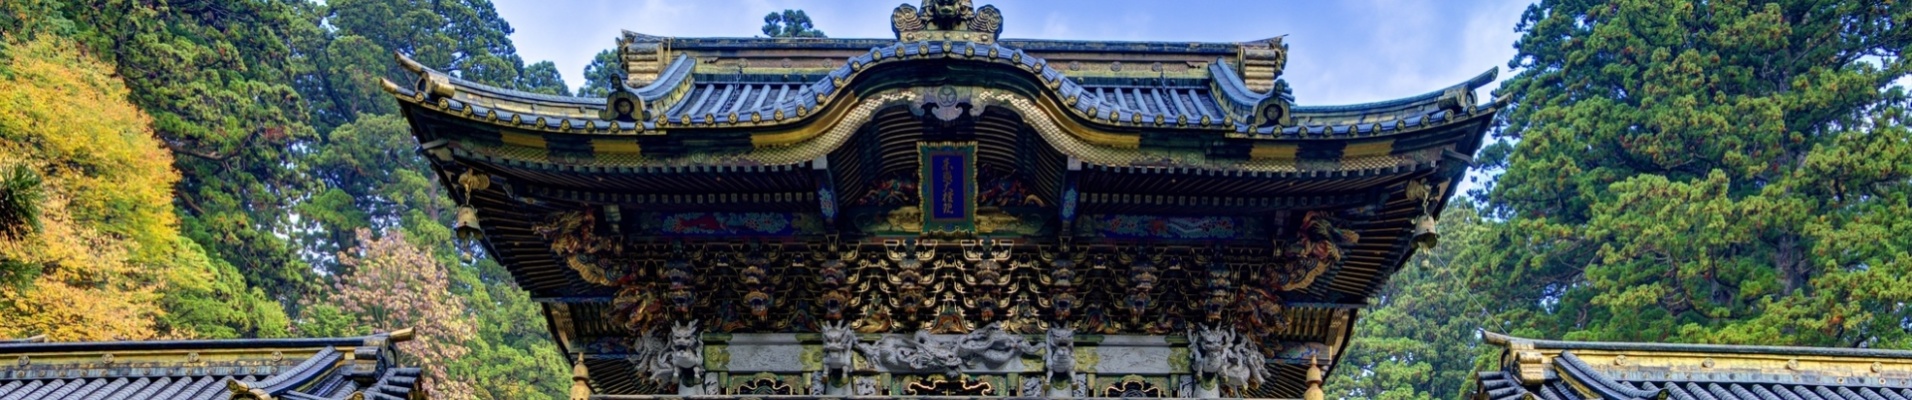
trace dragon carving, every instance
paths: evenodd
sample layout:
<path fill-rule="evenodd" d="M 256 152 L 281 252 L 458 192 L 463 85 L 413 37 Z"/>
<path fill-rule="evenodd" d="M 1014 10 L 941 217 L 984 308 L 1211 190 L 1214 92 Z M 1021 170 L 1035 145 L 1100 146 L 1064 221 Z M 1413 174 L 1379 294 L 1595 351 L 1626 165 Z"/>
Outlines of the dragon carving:
<path fill-rule="evenodd" d="M 957 377 L 964 363 L 952 343 L 933 338 L 927 330 L 918 330 L 909 340 L 896 335 L 887 335 L 874 343 L 859 343 L 854 347 L 872 362 L 890 369 L 920 371 L 940 371 L 951 377 Z"/>
<path fill-rule="evenodd" d="M 993 368 L 1019 358 L 1025 354 L 1037 354 L 1042 348 L 1026 341 L 1023 337 L 1003 331 L 1002 323 L 997 322 L 964 335 L 956 345 L 957 356 L 967 362 L 980 361 L 985 365 Z"/>

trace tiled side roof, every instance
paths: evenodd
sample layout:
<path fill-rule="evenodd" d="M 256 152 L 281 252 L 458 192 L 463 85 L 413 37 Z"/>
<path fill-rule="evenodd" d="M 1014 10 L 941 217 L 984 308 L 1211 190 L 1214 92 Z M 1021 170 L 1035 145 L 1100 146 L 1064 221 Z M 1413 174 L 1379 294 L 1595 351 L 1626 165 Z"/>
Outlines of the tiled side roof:
<path fill-rule="evenodd" d="M 1503 369 L 1478 373 L 1477 400 L 1509 400 L 1535 398 L 1550 400 L 1619 399 L 1738 400 L 1912 400 L 1912 352 L 1856 349 L 1538 341 L 1487 333 L 1488 342 L 1507 348 L 1502 360 Z"/>
<path fill-rule="evenodd" d="M 409 340 L 409 329 L 395 333 L 353 338 L 319 339 L 269 339 L 109 342 L 0 343 L 0 357 L 8 361 L 0 366 L 0 400 L 27 399 L 201 399 L 268 398 L 309 400 L 320 399 L 346 399 L 358 394 L 367 399 L 409 399 L 422 397 L 414 393 L 421 370 L 396 366 L 392 341 Z"/>

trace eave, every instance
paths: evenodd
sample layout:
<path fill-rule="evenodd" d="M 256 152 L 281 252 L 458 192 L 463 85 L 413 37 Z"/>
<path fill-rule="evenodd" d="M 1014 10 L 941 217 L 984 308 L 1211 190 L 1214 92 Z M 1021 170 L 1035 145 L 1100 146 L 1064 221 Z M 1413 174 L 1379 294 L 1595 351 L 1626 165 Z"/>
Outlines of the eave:
<path fill-rule="evenodd" d="M 1770 399 L 1859 400 L 1904 399 L 1912 397 L 1912 351 L 1842 348 L 1552 341 L 1518 338 L 1484 331 L 1486 343 L 1504 348 L 1499 369 L 1478 374 L 1479 389 L 1474 398 L 1481 400 L 1544 399 L 1706 399 L 1711 400 Z"/>

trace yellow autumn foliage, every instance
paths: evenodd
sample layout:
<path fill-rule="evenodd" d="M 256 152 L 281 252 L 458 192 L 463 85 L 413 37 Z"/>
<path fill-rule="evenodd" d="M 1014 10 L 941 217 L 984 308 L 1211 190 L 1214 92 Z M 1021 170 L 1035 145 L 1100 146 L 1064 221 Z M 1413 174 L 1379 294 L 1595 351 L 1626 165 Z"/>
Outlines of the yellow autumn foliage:
<path fill-rule="evenodd" d="M 172 187 L 181 177 L 172 167 L 172 156 L 153 135 L 150 118 L 126 99 L 128 91 L 109 66 L 78 51 L 79 46 L 49 34 L 29 41 L 4 39 L 4 66 L 0 66 L 0 166 L 25 165 L 42 175 L 40 228 L 14 237 L 0 236 L 0 263 L 24 267 L 25 271 L 6 271 L 32 278 L 26 282 L 0 286 L 0 338 L 45 334 L 52 340 L 130 340 L 193 335 L 189 332 L 164 332 L 157 321 L 163 314 L 160 297 L 169 284 L 182 283 L 189 286 L 212 279 L 203 253 L 179 236 L 177 216 L 172 212 Z"/>

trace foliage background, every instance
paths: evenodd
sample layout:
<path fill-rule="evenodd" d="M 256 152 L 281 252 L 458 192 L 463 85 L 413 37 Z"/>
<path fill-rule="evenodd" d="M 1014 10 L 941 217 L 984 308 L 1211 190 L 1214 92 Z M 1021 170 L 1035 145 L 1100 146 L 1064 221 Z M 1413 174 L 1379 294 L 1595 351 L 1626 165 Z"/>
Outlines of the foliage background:
<path fill-rule="evenodd" d="M 487 0 L 370 0 L 292 1 L 11 0 L 0 3 L 0 217 L 0 334 L 0 338 L 44 334 L 55 340 L 340 336 L 417 326 L 425 335 L 406 352 L 426 359 L 435 393 L 452 398 L 557 398 L 569 387 L 563 357 L 546 334 L 538 308 L 499 265 L 448 231 L 450 203 L 421 159 L 395 104 L 376 86 L 379 78 L 404 79 L 390 55 L 397 52 L 465 79 L 538 93 L 603 96 L 615 74 L 615 52 L 598 53 L 574 91 L 548 62 L 525 63 L 510 40 L 512 29 Z M 1860 1 L 1542 0 L 1511 27 L 1523 35 L 1498 96 L 1507 96 L 1493 144 L 1478 154 L 1480 191 L 1456 200 L 1441 218 L 1442 245 L 1414 256 L 1365 311 L 1349 353 L 1326 385 L 1335 398 L 1467 397 L 1475 370 L 1492 365 L 1496 349 L 1479 344 L 1478 330 L 1563 339 L 1912 348 L 1912 143 L 1902 82 L 1912 68 L 1912 3 Z M 822 36 L 799 9 L 767 14 L 763 33 L 772 36 Z"/>

